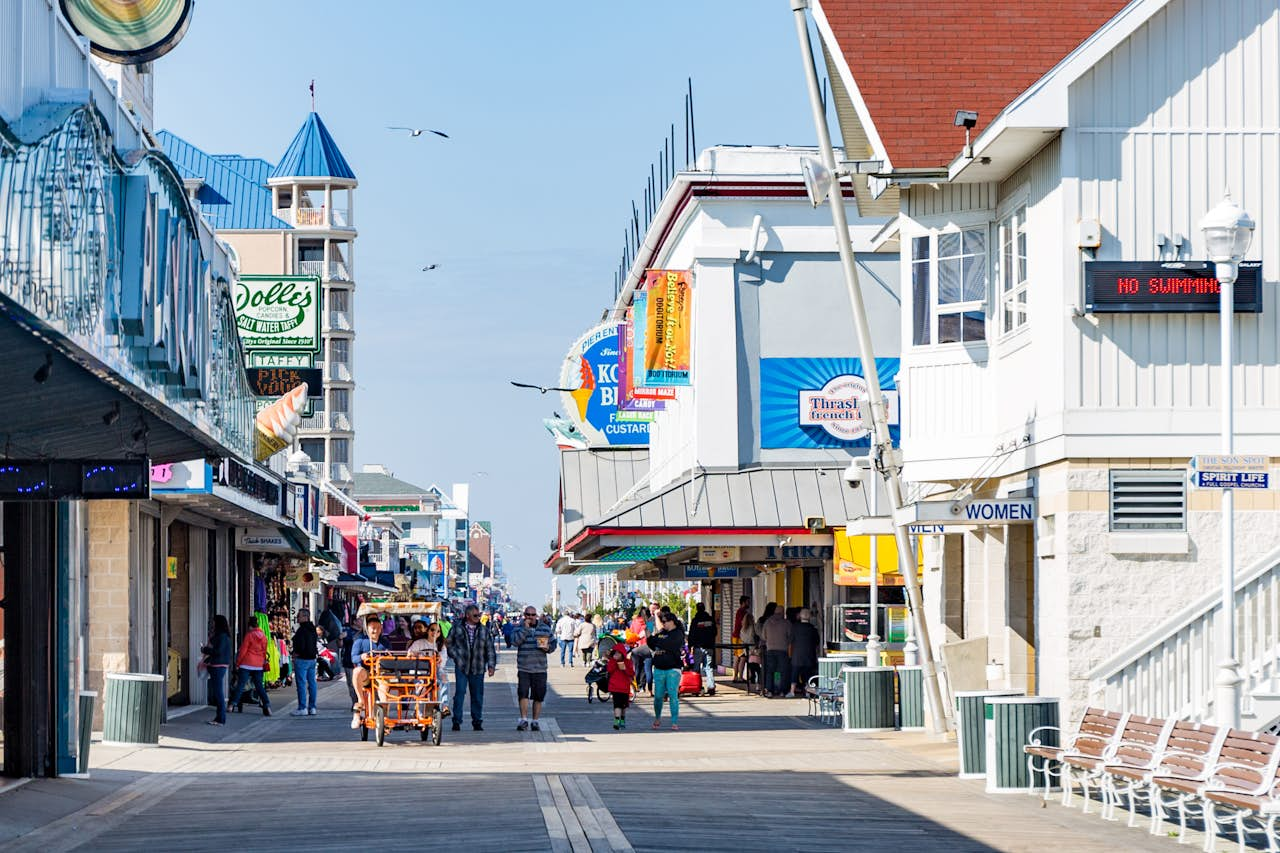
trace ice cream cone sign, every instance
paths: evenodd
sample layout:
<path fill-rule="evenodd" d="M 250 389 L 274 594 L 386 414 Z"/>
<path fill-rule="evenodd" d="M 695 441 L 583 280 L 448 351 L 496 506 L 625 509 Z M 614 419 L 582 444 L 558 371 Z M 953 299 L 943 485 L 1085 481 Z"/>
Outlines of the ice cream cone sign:
<path fill-rule="evenodd" d="M 308 384 L 302 383 L 258 413 L 256 420 L 255 460 L 264 461 L 276 453 L 292 445 L 301 419 L 301 413 L 306 402 L 308 391 Z"/>

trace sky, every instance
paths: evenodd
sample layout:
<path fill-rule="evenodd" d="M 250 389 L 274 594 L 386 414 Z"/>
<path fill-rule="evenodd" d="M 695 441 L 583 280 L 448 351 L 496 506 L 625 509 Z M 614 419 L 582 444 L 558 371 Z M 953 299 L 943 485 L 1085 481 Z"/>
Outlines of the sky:
<path fill-rule="evenodd" d="M 417 485 L 471 483 L 471 519 L 492 520 L 497 547 L 519 600 L 541 602 L 550 587 L 544 562 L 556 530 L 558 454 L 541 421 L 561 405 L 557 396 L 515 389 L 508 380 L 554 385 L 569 346 L 610 307 L 625 224 L 673 121 L 681 141 L 686 79 L 693 78 L 698 148 L 715 144 L 816 145 L 792 15 L 787 0 L 635 0 L 586 3 L 375 0 L 360 4 L 330 0 L 200 0 L 185 40 L 155 64 L 156 129 L 168 129 L 212 153 L 241 153 L 277 162 L 310 110 L 308 83 L 315 79 L 316 107 L 360 181 L 355 200 L 355 464 L 380 463 Z M 389 124 L 440 129 L 451 139 L 394 133 Z"/>

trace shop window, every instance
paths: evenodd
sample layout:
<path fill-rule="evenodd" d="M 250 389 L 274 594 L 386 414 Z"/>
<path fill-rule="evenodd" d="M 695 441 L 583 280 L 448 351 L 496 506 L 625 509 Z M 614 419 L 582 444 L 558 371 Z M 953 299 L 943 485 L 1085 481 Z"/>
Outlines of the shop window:
<path fill-rule="evenodd" d="M 988 262 L 988 225 L 932 233 L 912 239 L 912 259 L 913 345 L 982 342 L 985 338 Z"/>
<path fill-rule="evenodd" d="M 997 279 L 999 283 L 1001 322 L 1001 333 L 1007 334 L 1023 327 L 1027 322 L 1027 246 L 1026 205 L 1021 205 L 998 223 L 998 241 L 999 245 Z"/>
<path fill-rule="evenodd" d="M 1110 530 L 1115 531 L 1184 531 L 1186 527 L 1186 471 L 1182 469 L 1153 469 L 1149 470 L 1114 470 L 1110 472 Z"/>

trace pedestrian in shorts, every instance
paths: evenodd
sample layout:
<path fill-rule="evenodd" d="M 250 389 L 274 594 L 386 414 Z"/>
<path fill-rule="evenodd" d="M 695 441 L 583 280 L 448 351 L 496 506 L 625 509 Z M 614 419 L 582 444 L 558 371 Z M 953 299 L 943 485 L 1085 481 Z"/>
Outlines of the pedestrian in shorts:
<path fill-rule="evenodd" d="M 606 664 L 608 675 L 608 689 L 612 698 L 614 718 L 613 728 L 618 731 L 626 728 L 625 714 L 630 702 L 632 684 L 635 676 L 635 669 L 627 654 L 625 644 L 619 643 L 611 650 Z"/>
<path fill-rule="evenodd" d="M 524 623 L 513 631 L 512 640 L 517 652 L 517 668 L 518 680 L 517 691 L 520 713 L 517 731 L 540 730 L 539 719 L 541 708 L 546 696 L 548 680 L 548 658 L 557 645 L 551 625 L 540 623 L 537 611 L 528 607 L 524 612 Z"/>

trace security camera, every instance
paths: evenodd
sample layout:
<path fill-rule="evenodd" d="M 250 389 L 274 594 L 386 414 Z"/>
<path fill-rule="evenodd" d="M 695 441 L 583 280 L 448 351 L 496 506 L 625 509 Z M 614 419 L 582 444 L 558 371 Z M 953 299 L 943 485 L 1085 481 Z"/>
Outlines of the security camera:
<path fill-rule="evenodd" d="M 805 527 L 812 533 L 816 533 L 827 526 L 825 517 L 819 516 L 813 516 L 805 518 Z"/>
<path fill-rule="evenodd" d="M 954 121 L 954 126 L 966 128 L 966 130 L 974 128 L 978 119 L 978 114 L 976 111 L 962 110 L 957 110 Z"/>

